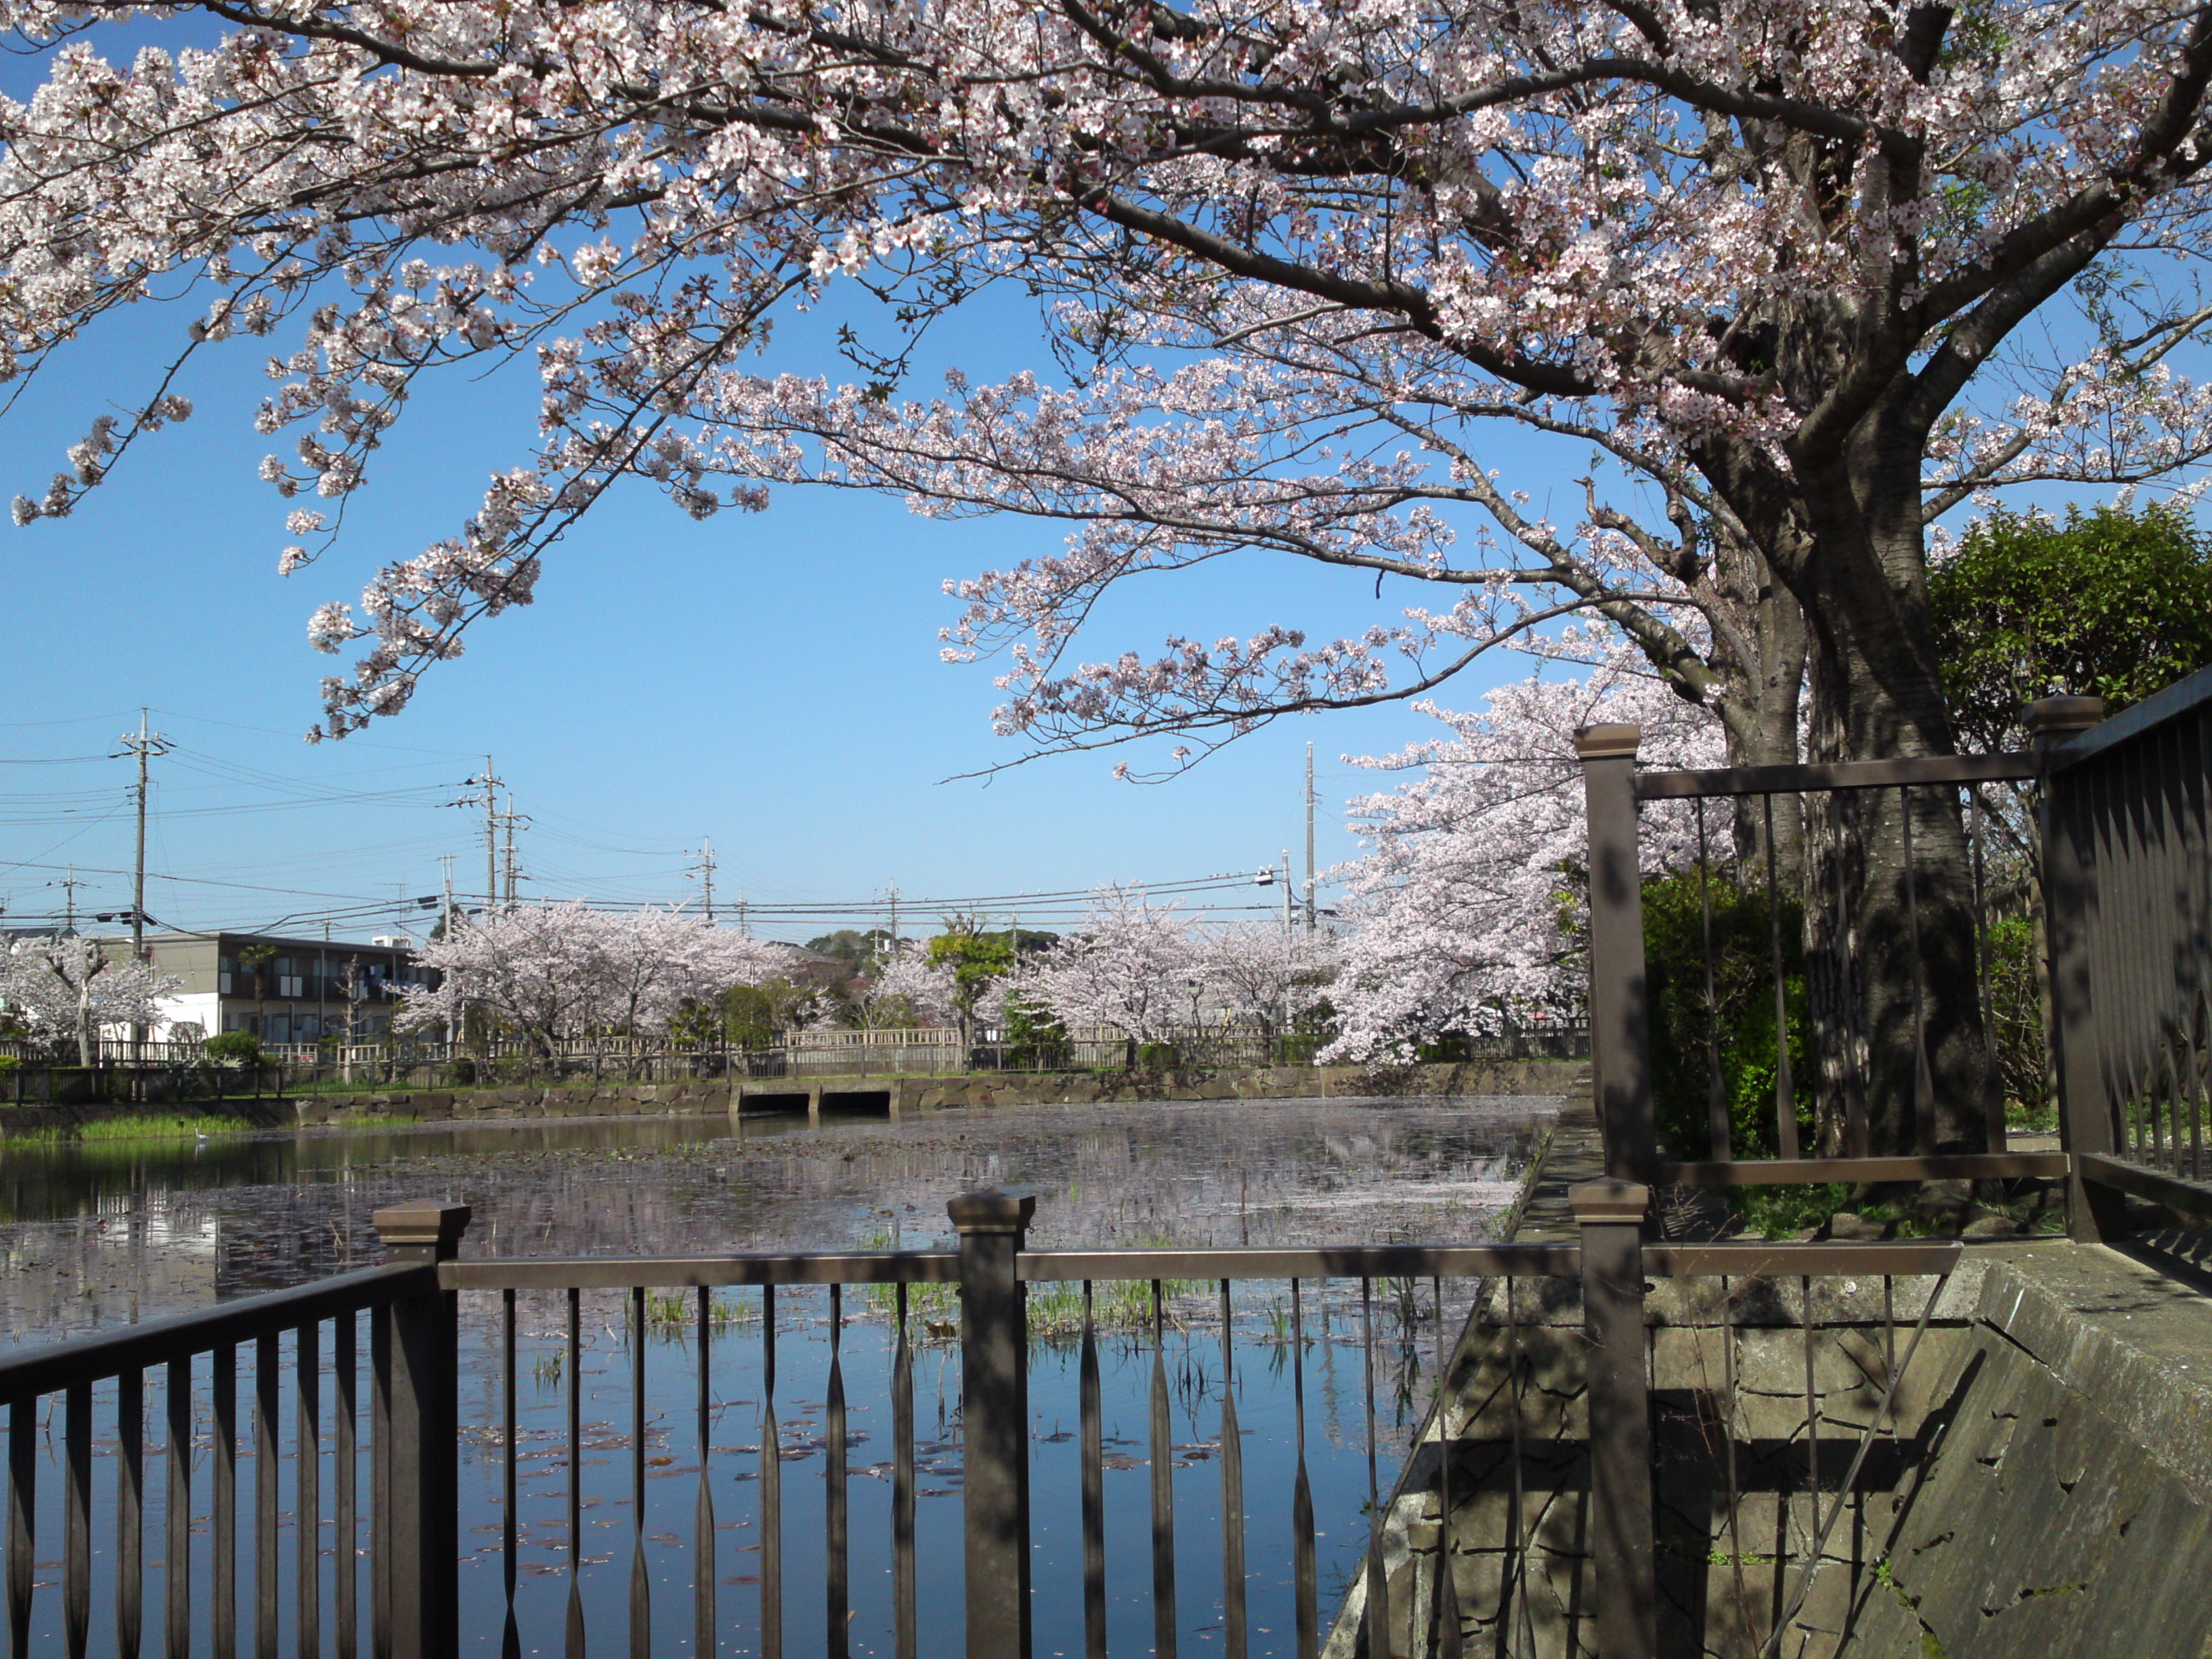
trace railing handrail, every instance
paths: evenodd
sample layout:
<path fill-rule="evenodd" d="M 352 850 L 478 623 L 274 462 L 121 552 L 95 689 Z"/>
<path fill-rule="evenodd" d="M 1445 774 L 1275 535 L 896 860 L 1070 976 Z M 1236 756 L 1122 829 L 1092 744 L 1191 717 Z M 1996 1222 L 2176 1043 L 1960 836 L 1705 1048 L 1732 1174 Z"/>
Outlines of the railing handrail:
<path fill-rule="evenodd" d="M 1579 1251 L 1573 1246 L 1524 1243 L 1468 1246 L 1408 1244 L 1323 1248 L 1249 1247 L 1200 1249 L 1024 1250 L 1017 1256 L 1017 1276 L 1024 1282 L 1186 1280 L 1268 1280 L 1297 1279 L 1473 1278 L 1498 1276 L 1566 1277 L 1579 1272 Z"/>
<path fill-rule="evenodd" d="M 207 1309 L 196 1310 L 58 1342 L 0 1358 L 0 1405 L 204 1353 L 217 1346 L 246 1342 L 315 1322 L 342 1316 L 434 1288 L 434 1268 L 425 1263 L 386 1263 L 291 1287 L 263 1292 Z"/>
<path fill-rule="evenodd" d="M 2027 750 L 1982 755 L 1944 755 L 1834 763 L 1814 763 L 1693 770 L 1652 770 L 1633 775 L 1633 791 L 1638 801 L 1771 794 L 1908 786 L 2031 780 L 2045 771 L 2043 757 Z"/>
<path fill-rule="evenodd" d="M 956 1251 L 750 1252 L 710 1256 L 659 1257 L 459 1258 L 439 1265 L 441 1287 L 449 1290 L 517 1289 L 619 1289 L 759 1285 L 942 1283 L 958 1281 L 958 1258 Z"/>
<path fill-rule="evenodd" d="M 2153 696 L 2054 744 L 2044 757 L 2046 771 L 2056 772 L 2075 766 L 2212 701 L 2212 667 L 2207 667 L 2162 689 Z"/>

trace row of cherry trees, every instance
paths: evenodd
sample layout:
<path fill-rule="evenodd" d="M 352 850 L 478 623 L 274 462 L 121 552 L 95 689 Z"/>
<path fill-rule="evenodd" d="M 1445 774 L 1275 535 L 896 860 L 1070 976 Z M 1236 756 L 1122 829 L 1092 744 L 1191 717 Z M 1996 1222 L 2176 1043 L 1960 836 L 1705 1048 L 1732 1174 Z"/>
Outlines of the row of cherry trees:
<path fill-rule="evenodd" d="M 951 954 L 919 944 L 902 948 L 884 966 L 864 999 L 876 1010 L 899 1009 L 919 1024 L 951 1025 L 973 1019 L 1003 1027 L 1021 1018 L 1039 1025 L 1112 1027 L 1137 1043 L 1164 1043 L 1196 1028 L 1234 1024 L 1273 1036 L 1327 1000 L 1333 971 L 1334 940 L 1286 932 L 1279 922 L 1203 923 L 1173 904 L 1154 904 L 1139 889 L 1114 886 L 1101 890 L 1079 925 L 1042 951 L 1009 958 L 975 997 L 965 1000 Z"/>
<path fill-rule="evenodd" d="M 690 1006 L 713 1000 L 734 986 L 761 983 L 789 972 L 788 949 L 726 929 L 674 908 L 617 914 L 595 910 L 580 900 L 552 906 L 514 908 L 480 917 L 420 949 L 417 961 L 437 975 L 435 987 L 409 991 L 393 1024 L 400 1030 L 462 1030 L 473 1009 L 550 1058 L 562 1041 L 597 1032 L 663 1036 Z"/>

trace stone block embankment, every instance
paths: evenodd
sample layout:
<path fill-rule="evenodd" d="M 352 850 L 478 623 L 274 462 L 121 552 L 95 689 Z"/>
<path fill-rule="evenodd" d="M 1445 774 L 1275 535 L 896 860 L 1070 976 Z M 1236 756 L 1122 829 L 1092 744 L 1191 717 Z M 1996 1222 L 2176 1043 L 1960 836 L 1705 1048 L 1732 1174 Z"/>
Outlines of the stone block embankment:
<path fill-rule="evenodd" d="M 2130 1254 L 2057 1241 L 1972 1247 L 1948 1282 L 1874 1279 L 1814 1281 L 1810 1319 L 1797 1281 L 1652 1280 L 1650 1299 L 1662 1655 L 1743 1659 L 1765 1652 L 1777 1615 L 1790 1611 L 1780 1651 L 1815 1659 L 2015 1659 L 2026 1654 L 2199 1659 L 2212 1652 L 2212 1294 Z M 1595 1560 L 1590 1557 L 1584 1341 L 1577 1282 L 1532 1279 L 1489 1286 L 1454 1356 L 1442 1437 L 1432 1417 L 1387 1510 L 1383 1534 L 1393 1652 L 1420 1657 L 1438 1651 L 1440 1563 L 1448 1562 L 1466 1651 L 1514 1651 L 1540 1659 L 1591 1650 Z M 1333 1659 L 1366 1654 L 1364 1586 L 1356 1581 L 1328 1644 Z M 1572 1113 L 1562 1118 L 1554 1150 L 1574 1152 Z M 1882 1398 L 1899 1372 L 1891 1413 L 1877 1425 Z M 1924 1308 L 1929 1324 L 1916 1352 L 1911 1333 Z"/>
<path fill-rule="evenodd" d="M 1158 1074 L 1099 1072 L 911 1076 L 855 1076 L 526 1085 L 427 1090 L 365 1089 L 359 1092 L 191 1102 L 188 1109 L 236 1117 L 262 1126 L 581 1117 L 753 1115 L 854 1111 L 898 1117 L 943 1109 L 1035 1106 L 1141 1100 L 1198 1101 L 1297 1097 L 1496 1096 L 1557 1096 L 1588 1089 L 1587 1061 L 1523 1060 L 1408 1066 L 1378 1074 L 1357 1067 L 1279 1066 Z M 16 1128 L 60 1127 L 146 1109 L 141 1106 L 0 1107 L 0 1139 Z"/>

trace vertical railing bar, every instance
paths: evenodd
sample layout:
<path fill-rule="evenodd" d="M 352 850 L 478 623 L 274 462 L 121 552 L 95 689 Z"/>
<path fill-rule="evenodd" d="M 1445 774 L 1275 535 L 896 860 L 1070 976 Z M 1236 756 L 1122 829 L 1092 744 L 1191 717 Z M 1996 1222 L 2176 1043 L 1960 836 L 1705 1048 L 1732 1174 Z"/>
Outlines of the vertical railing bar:
<path fill-rule="evenodd" d="M 1702 954 L 1708 1070 L 1709 1136 L 1712 1159 L 1724 1162 L 1733 1158 L 1727 1092 L 1721 1067 L 1718 1041 L 1718 1012 L 1713 956 L 1709 854 L 1705 798 L 1694 798 L 1698 851 L 1702 933 Z"/>
<path fill-rule="evenodd" d="M 1313 1503 L 1306 1455 L 1307 1430 L 1304 1370 L 1304 1345 L 1300 1280 L 1291 1280 L 1295 1454 L 1291 1513 L 1297 1659 L 1317 1659 L 1319 1649 L 1316 1547 Z"/>
<path fill-rule="evenodd" d="M 1156 1279 L 1150 1282 L 1155 1338 L 1150 1395 L 1150 1477 L 1155 1659 L 1175 1659 L 1177 1641 L 1173 1528 L 1171 1429 L 1164 1358 L 1164 1301 L 1163 1283 Z"/>
<path fill-rule="evenodd" d="M 1911 1003 L 1915 1056 L 1914 1097 L 1916 1150 L 1923 1155 L 1933 1155 L 1936 1142 L 1936 1103 L 1926 1042 L 1924 969 L 1917 902 L 1917 868 L 1915 856 L 1911 787 L 1900 785 L 1899 792 L 1902 830 L 1902 848 L 1911 968 Z"/>
<path fill-rule="evenodd" d="M 301 1659 L 319 1659 L 321 1646 L 320 1590 L 320 1528 L 319 1322 L 311 1322 L 302 1324 L 296 1334 L 295 1504 L 296 1555 L 295 1613 L 296 1648 Z"/>
<path fill-rule="evenodd" d="M 760 1635 L 761 1659 L 781 1659 L 783 1632 L 781 1603 L 782 1577 L 781 1494 L 781 1444 L 775 1412 L 776 1371 L 775 1285 L 763 1286 L 763 1405 L 757 1455 L 761 1534 Z"/>
<path fill-rule="evenodd" d="M 501 1404 L 502 1459 L 501 1477 L 501 1568 L 504 1607 L 501 1642 L 502 1659 L 520 1659 L 520 1645 L 516 1606 L 519 1581 L 519 1450 L 517 1291 L 507 1286 L 501 1294 Z"/>
<path fill-rule="evenodd" d="M 26 1396 L 15 1399 L 9 1408 L 8 1548 L 8 1584 L 9 1659 L 28 1659 L 30 1628 L 33 1602 L 36 1496 L 35 1423 L 38 1399 Z"/>
<path fill-rule="evenodd" d="M 568 1443 L 567 1516 L 568 1567 L 568 1594 L 566 1605 L 564 1648 L 565 1659 L 586 1659 L 586 1632 L 580 1591 L 580 1573 L 582 1563 L 580 1425 L 582 1389 L 580 1290 L 573 1286 L 567 1290 L 567 1439 Z"/>
<path fill-rule="evenodd" d="M 1724 1398 L 1722 1429 L 1730 1564 L 1736 1604 L 1747 1643 L 1755 1638 L 1750 1625 L 1750 1601 L 1745 1577 L 1745 1555 L 1741 1535 L 1741 1488 L 1738 1465 L 1739 1407 L 1734 1291 L 1729 1277 L 1722 1276 L 1721 1331 Z"/>
<path fill-rule="evenodd" d="M 915 1517 L 916 1491 L 912 1358 L 908 1324 L 908 1288 L 903 1281 L 895 1286 L 896 1346 L 892 1377 L 892 1407 L 894 1446 L 892 1506 L 893 1588 L 896 1659 L 918 1659 L 918 1632 L 916 1611 Z"/>
<path fill-rule="evenodd" d="M 1231 1280 L 1218 1280 L 1221 1317 L 1222 1406 L 1220 1413 L 1224 1611 L 1224 1654 L 1226 1659 L 1243 1659 L 1247 1650 L 1246 1553 L 1241 1434 L 1237 1403 Z"/>
<path fill-rule="evenodd" d="M 1967 787 L 1972 896 L 1977 927 L 1977 987 L 1978 1011 L 1983 1030 L 1984 1132 L 1988 1150 L 1999 1153 L 2007 1149 L 2008 1139 L 2002 1084 L 1998 1067 L 1992 991 L 1990 932 L 1984 871 L 1984 835 L 1980 789 L 1970 784 Z"/>
<path fill-rule="evenodd" d="M 1452 1545 L 1453 1509 L 1451 1468 L 1454 1442 L 1450 1429 L 1448 1352 L 1441 1277 L 1431 1279 L 1436 1319 L 1434 1407 L 1437 1436 L 1439 1505 L 1435 1574 L 1436 1632 L 1432 1649 L 1437 1659 L 1460 1659 L 1463 1644 L 1454 1571 Z"/>
<path fill-rule="evenodd" d="M 1836 1003 L 1841 1014 L 1835 1063 L 1844 1098 L 1845 1131 L 1850 1156 L 1863 1158 L 1870 1154 L 1871 1135 L 1867 1113 L 1866 1079 L 1863 1062 L 1865 1017 L 1863 975 L 1855 987 L 1847 863 L 1848 820 L 1861 810 L 1853 792 L 1829 792 L 1823 814 L 1831 831 L 1827 836 L 1834 918 L 1831 944 L 1838 981 Z"/>
<path fill-rule="evenodd" d="M 191 1358 L 188 1355 L 169 1361 L 166 1369 L 164 1392 L 167 1493 L 163 1513 L 165 1643 L 166 1659 L 190 1659 L 190 1597 L 191 1474 L 193 1457 L 193 1441 Z"/>
<path fill-rule="evenodd" d="M 1774 983 L 1777 1055 L 1776 1108 L 1779 1156 L 1785 1160 L 1799 1157 L 1799 1139 L 1793 1077 L 1790 1056 L 1789 1027 L 1772 802 L 1771 794 L 1762 797 L 1771 942 L 1771 969 Z"/>
<path fill-rule="evenodd" d="M 1800 1275 L 1807 1455 L 1807 1486 L 1808 1514 L 1806 1537 L 1815 1540 L 1826 1535 L 1820 1523 L 1820 1409 L 1816 1375 L 1817 1322 L 1814 1297 L 1814 1282 L 1810 1276 Z M 1807 1583 L 1818 1570 L 1817 1561 L 1808 1553 L 1800 1567 L 1799 1583 Z M 1778 1638 L 1782 1631 L 1778 1625 L 1773 1636 Z"/>
<path fill-rule="evenodd" d="M 214 1583 L 211 1601 L 211 1645 L 214 1659 L 236 1659 L 236 1565 L 237 1351 L 235 1344 L 222 1344 L 213 1349 L 211 1368 L 211 1407 L 215 1443 L 212 1486 L 211 1550 Z M 380 1419 L 378 1441 L 383 1443 L 383 1421 Z M 384 1639 L 389 1641 L 387 1619 Z M 381 1659 L 388 1647 L 379 1650 Z"/>
<path fill-rule="evenodd" d="M 1503 1609 L 1512 1659 L 1535 1659 L 1532 1620 L 1528 1609 L 1528 1558 L 1530 1547 L 1526 1521 L 1522 1369 L 1517 1314 L 1517 1279 L 1509 1273 L 1504 1280 L 1510 1419 L 1510 1509 L 1505 1534 L 1508 1561 L 1501 1579 L 1501 1598 L 1510 1594 L 1510 1608 Z"/>
<path fill-rule="evenodd" d="M 650 1626 L 650 1583 L 645 1559 L 646 1494 L 646 1389 L 645 1361 L 647 1290 L 642 1285 L 631 1287 L 629 1300 L 631 1372 L 631 1504 L 633 1510 L 633 1550 L 629 1583 L 629 1632 L 631 1659 L 652 1659 Z"/>
<path fill-rule="evenodd" d="M 356 1659 L 358 1650 L 357 1481 L 357 1316 L 349 1312 L 333 1322 L 332 1370 L 336 1395 L 333 1428 L 333 1547 L 334 1638 L 337 1659 Z"/>
<path fill-rule="evenodd" d="M 76 1383 L 64 1391 L 64 1496 L 65 1502 L 63 1575 L 64 1640 L 69 1659 L 83 1659 L 88 1650 L 90 1608 L 91 1427 L 92 1393 L 89 1383 Z"/>
<path fill-rule="evenodd" d="M 718 1649 L 717 1572 L 714 1511 L 708 1474 L 711 1457 L 711 1372 L 713 1289 L 703 1285 L 698 1288 L 696 1444 L 700 1469 L 695 1506 L 694 1659 L 714 1659 Z"/>
<path fill-rule="evenodd" d="M 255 1384 L 253 1399 L 254 1492 L 254 1643 L 257 1659 L 277 1659 L 278 1477 L 277 1418 L 280 1362 L 276 1334 L 258 1338 L 254 1345 Z"/>
<path fill-rule="evenodd" d="M 1103 1417 L 1100 1375 L 1096 1338 L 1093 1283 L 1086 1279 L 1083 1285 L 1083 1320 L 1079 1366 L 1079 1468 L 1085 1645 L 1085 1659 L 1107 1659 L 1107 1613 L 1103 1479 Z"/>
<path fill-rule="evenodd" d="M 1370 1659 L 1389 1659 L 1391 1650 L 1388 1603 L 1389 1589 L 1381 1541 L 1384 1520 L 1378 1488 L 1376 1426 L 1371 1278 L 1362 1277 L 1360 1283 L 1365 1455 L 1369 1522 L 1365 1561 L 1365 1617 Z"/>
<path fill-rule="evenodd" d="M 830 1353 L 824 1404 L 826 1434 L 824 1476 L 825 1579 L 828 1650 L 832 1659 L 845 1659 L 849 1651 L 848 1478 L 847 1462 L 847 1409 L 842 1366 L 842 1286 L 833 1283 L 829 1289 L 830 1316 Z"/>
<path fill-rule="evenodd" d="M 120 1373 L 117 1379 L 117 1419 L 118 1450 L 116 1503 L 116 1650 L 118 1659 L 137 1659 L 143 1645 L 144 1615 L 143 1514 L 144 1510 L 144 1371 L 133 1367 Z"/>

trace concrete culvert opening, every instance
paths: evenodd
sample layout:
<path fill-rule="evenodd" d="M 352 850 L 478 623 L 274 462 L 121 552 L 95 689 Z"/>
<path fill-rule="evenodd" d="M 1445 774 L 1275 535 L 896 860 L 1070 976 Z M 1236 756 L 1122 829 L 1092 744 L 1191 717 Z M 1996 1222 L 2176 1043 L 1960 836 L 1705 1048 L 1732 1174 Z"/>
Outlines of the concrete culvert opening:
<path fill-rule="evenodd" d="M 739 1109 L 741 1116 L 797 1114 L 805 1115 L 809 1108 L 810 1095 L 804 1091 L 789 1093 L 749 1093 L 743 1097 Z"/>
<path fill-rule="evenodd" d="M 821 1110 L 825 1114 L 834 1113 L 845 1115 L 870 1115 L 887 1118 L 890 1115 L 891 1103 L 890 1093 L 886 1089 L 848 1091 L 824 1092 L 822 1097 Z"/>

